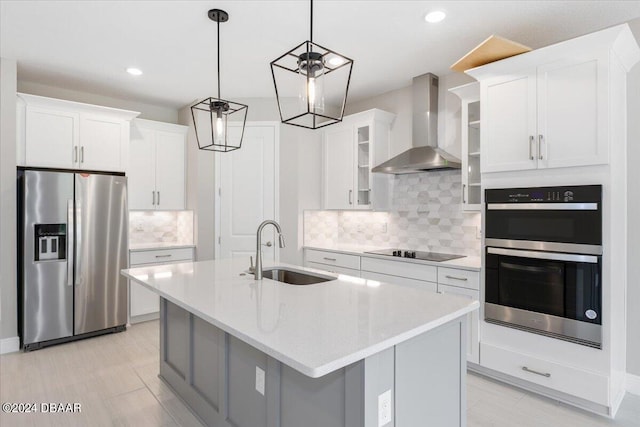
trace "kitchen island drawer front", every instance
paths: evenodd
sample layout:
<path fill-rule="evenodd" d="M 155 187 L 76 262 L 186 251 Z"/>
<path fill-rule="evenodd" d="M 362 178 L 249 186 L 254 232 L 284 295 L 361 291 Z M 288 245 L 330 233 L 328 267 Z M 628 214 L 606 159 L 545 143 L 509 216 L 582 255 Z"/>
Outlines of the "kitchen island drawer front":
<path fill-rule="evenodd" d="M 456 269 L 450 268 L 438 267 L 438 283 L 453 286 L 470 289 L 479 290 L 479 273 L 475 271 Z"/>
<path fill-rule="evenodd" d="M 490 369 L 524 380 L 581 398 L 604 405 L 609 407 L 608 390 L 608 377 L 594 372 L 590 372 L 534 357 L 484 343 L 481 343 L 481 365 Z"/>
<path fill-rule="evenodd" d="M 397 276 L 393 276 L 380 273 L 371 272 L 367 271 L 361 271 L 361 277 L 369 280 L 373 280 L 386 283 L 403 285 L 404 286 L 409 286 L 434 292 L 438 291 L 437 290 L 437 285 L 435 282 L 431 282 L 413 279 Z"/>
<path fill-rule="evenodd" d="M 306 267 L 312 268 L 332 273 L 338 274 L 342 274 L 356 277 L 360 277 L 360 271 L 358 270 L 336 266 L 335 266 L 307 261 L 305 264 Z"/>
<path fill-rule="evenodd" d="M 404 277 L 417 280 L 431 282 L 437 282 L 438 277 L 437 272 L 437 267 L 433 266 L 403 261 L 393 261 L 376 258 L 362 257 L 362 266 L 361 270 L 384 274 L 388 275 Z"/>
<path fill-rule="evenodd" d="M 307 249 L 306 252 L 306 261 L 311 262 L 347 268 L 356 270 L 360 270 L 360 257 L 355 255 L 351 255 L 339 253 Z"/>
<path fill-rule="evenodd" d="M 193 248 L 180 248 L 176 249 L 167 249 L 143 251 L 138 252 L 133 250 L 130 255 L 130 265 L 136 265 L 182 261 L 191 261 L 193 258 Z"/>

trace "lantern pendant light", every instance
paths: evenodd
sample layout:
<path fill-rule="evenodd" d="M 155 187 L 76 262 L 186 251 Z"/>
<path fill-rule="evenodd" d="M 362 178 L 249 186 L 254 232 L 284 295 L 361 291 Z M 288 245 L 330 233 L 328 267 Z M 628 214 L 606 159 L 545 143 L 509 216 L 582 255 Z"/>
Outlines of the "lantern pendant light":
<path fill-rule="evenodd" d="M 217 98 L 209 97 L 191 106 L 191 112 L 199 149 L 212 151 L 227 152 L 241 148 L 248 108 L 249 106 L 220 98 L 220 23 L 228 21 L 229 17 L 228 13 L 219 9 L 208 10 L 208 17 L 217 23 Z"/>
<path fill-rule="evenodd" d="M 281 121 L 286 124 L 313 129 L 319 128 L 340 122 L 343 118 L 353 64 L 353 60 L 332 50 L 321 46 L 313 41 L 313 0 L 310 0 L 310 38 L 271 62 L 271 69 Z"/>

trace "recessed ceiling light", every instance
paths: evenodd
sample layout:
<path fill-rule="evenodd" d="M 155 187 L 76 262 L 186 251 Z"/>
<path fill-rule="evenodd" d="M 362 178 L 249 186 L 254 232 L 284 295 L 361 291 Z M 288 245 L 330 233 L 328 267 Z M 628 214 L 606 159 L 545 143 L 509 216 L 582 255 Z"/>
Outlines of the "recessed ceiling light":
<path fill-rule="evenodd" d="M 425 21 L 431 23 L 436 23 L 440 22 L 445 19 L 446 15 L 447 14 L 443 11 L 437 10 L 438 11 L 433 11 L 428 13 L 425 17 Z"/>
<path fill-rule="evenodd" d="M 333 56 L 329 61 L 330 64 L 336 66 L 342 65 L 345 61 L 344 58 L 337 56 Z"/>
<path fill-rule="evenodd" d="M 134 67 L 130 67 L 126 69 L 127 73 L 132 74 L 130 75 L 139 76 L 143 74 L 143 72 L 139 69 Z"/>

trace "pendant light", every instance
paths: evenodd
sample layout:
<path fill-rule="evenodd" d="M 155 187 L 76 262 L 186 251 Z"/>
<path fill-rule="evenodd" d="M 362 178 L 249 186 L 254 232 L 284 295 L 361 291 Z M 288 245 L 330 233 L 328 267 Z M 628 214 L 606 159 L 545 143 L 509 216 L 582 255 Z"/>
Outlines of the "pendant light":
<path fill-rule="evenodd" d="M 220 98 L 220 23 L 228 21 L 229 17 L 228 13 L 219 9 L 208 10 L 208 18 L 217 23 L 217 98 L 209 97 L 191 106 L 191 111 L 199 149 L 212 151 L 227 152 L 241 148 L 248 108 L 249 106 Z M 237 126 L 229 125 L 236 122 Z"/>
<path fill-rule="evenodd" d="M 310 38 L 271 62 L 272 74 L 280 116 L 282 123 L 313 129 L 321 128 L 342 121 L 346 102 L 353 64 L 353 60 L 330 49 L 324 48 L 313 41 L 313 0 L 310 0 Z"/>

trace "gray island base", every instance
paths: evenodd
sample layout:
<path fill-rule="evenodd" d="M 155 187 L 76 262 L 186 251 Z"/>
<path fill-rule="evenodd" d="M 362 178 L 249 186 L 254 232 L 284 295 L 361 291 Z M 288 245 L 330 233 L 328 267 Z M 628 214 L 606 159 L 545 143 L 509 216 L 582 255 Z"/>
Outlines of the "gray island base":
<path fill-rule="evenodd" d="M 444 427 L 466 425 L 466 388 L 465 383 L 466 361 L 466 315 L 455 318 L 440 326 L 317 378 L 310 377 L 290 367 L 166 299 L 161 299 L 160 376 L 206 425 L 218 427 L 411 427 L 427 426 Z"/>

